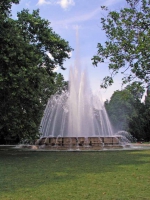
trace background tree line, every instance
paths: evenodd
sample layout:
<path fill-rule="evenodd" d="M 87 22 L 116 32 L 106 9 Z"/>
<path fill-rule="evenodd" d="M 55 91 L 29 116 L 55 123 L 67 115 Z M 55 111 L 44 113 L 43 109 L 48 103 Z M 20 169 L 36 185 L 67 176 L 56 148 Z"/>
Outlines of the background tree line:
<path fill-rule="evenodd" d="M 35 10 L 31 13 L 27 10 L 23 10 L 17 14 L 17 19 L 11 19 L 11 9 L 12 3 L 18 4 L 20 0 L 1 0 L 0 3 L 0 143 L 5 143 L 10 140 L 20 141 L 24 139 L 33 140 L 38 137 L 39 131 L 39 126 L 44 109 L 48 98 L 57 91 L 61 91 L 67 84 L 64 80 L 63 76 L 53 71 L 58 66 L 63 69 L 63 63 L 65 59 L 69 58 L 69 52 L 72 50 L 68 43 L 53 31 L 48 20 L 42 19 L 39 14 L 39 10 Z"/>
<path fill-rule="evenodd" d="M 150 141 L 150 91 L 148 88 L 147 93 L 143 102 L 141 102 L 141 99 L 144 91 L 142 87 L 140 89 L 138 83 L 135 84 L 135 83 L 130 86 L 128 86 L 123 90 L 114 92 L 110 100 L 111 101 L 105 101 L 105 106 L 109 116 L 112 125 L 115 133 L 116 132 L 122 130 L 124 130 L 130 132 L 132 136 L 138 140 L 139 141 Z M 134 89 L 136 88 L 137 90 Z"/>

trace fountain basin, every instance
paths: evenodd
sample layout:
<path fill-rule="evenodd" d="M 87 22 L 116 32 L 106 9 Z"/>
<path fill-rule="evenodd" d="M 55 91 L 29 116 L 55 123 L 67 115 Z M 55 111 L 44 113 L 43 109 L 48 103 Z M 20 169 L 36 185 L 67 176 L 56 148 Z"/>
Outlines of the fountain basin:
<path fill-rule="evenodd" d="M 42 138 L 36 141 L 34 145 L 38 145 L 39 150 L 40 149 L 57 150 L 84 150 L 94 150 L 113 149 L 119 149 L 124 147 L 120 142 L 120 137 L 50 137 L 46 138 Z"/>

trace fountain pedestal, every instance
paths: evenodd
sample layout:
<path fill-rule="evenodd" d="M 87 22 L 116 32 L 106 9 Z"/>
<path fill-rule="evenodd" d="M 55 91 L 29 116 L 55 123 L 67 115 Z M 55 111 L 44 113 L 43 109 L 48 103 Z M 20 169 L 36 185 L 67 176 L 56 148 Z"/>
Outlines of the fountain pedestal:
<path fill-rule="evenodd" d="M 35 143 L 37 146 L 38 144 L 40 149 L 40 145 L 45 145 L 46 150 L 47 149 L 56 150 L 70 150 L 68 149 L 77 150 L 101 150 L 105 148 L 107 149 L 114 148 L 122 148 L 122 146 L 120 142 L 120 138 L 118 137 L 85 137 L 87 138 L 81 137 L 51 137 L 47 138 L 42 138 Z"/>

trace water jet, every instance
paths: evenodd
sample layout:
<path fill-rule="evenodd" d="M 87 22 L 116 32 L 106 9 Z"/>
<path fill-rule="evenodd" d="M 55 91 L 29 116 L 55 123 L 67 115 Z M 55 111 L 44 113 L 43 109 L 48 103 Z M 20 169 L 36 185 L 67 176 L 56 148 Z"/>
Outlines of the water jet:
<path fill-rule="evenodd" d="M 35 143 L 38 144 L 45 145 L 45 148 L 54 149 L 70 149 L 68 148 L 77 149 L 102 149 L 111 146 L 120 148 L 122 143 L 122 139 L 126 139 L 122 134 L 118 134 L 113 133 L 113 130 L 103 102 L 101 96 L 100 91 L 93 93 L 90 86 L 87 70 L 82 70 L 79 63 L 79 52 L 77 49 L 77 54 L 75 62 L 75 66 L 70 68 L 69 79 L 69 86 L 67 91 L 62 91 L 62 93 L 53 95 L 48 101 L 40 126 L 41 138 Z M 78 29 L 77 31 L 77 41 L 78 39 Z M 79 44 L 78 40 L 76 44 Z"/>
<path fill-rule="evenodd" d="M 126 136 L 123 131 L 120 133 L 113 133 L 113 130 L 103 102 L 100 93 L 93 94 L 90 87 L 86 70 L 82 71 L 80 68 L 76 67 L 70 69 L 69 84 L 69 91 L 64 91 L 60 94 L 55 94 L 49 99 L 46 107 L 44 113 L 41 123 L 40 128 L 41 138 L 35 144 L 41 145 L 45 145 L 45 148 L 49 149 L 58 150 L 65 150 L 69 149 L 76 150 L 100 150 L 104 148 L 121 148 L 124 141 L 128 143 Z"/>

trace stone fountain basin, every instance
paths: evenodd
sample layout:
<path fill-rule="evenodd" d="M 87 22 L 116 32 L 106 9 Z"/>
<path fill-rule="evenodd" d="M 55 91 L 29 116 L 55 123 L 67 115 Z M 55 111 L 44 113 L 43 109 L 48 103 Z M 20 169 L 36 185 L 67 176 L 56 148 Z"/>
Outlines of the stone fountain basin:
<path fill-rule="evenodd" d="M 35 145 L 30 148 L 34 149 L 38 149 L 55 150 L 71 150 L 75 151 L 78 150 L 84 151 L 91 150 L 89 151 L 95 150 L 112 149 L 119 149 L 123 148 L 123 146 L 120 142 L 120 137 L 112 137 L 113 136 L 109 137 L 69 137 L 51 137 L 38 139 L 35 143 Z M 128 146 L 126 143 L 126 147 Z"/>
<path fill-rule="evenodd" d="M 119 145 L 120 143 L 120 137 L 114 137 L 110 136 L 112 137 L 46 137 L 40 139 L 35 142 L 36 145 L 44 145 L 42 144 L 53 146 L 85 146 L 96 146 L 113 145 Z"/>

